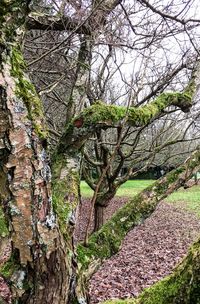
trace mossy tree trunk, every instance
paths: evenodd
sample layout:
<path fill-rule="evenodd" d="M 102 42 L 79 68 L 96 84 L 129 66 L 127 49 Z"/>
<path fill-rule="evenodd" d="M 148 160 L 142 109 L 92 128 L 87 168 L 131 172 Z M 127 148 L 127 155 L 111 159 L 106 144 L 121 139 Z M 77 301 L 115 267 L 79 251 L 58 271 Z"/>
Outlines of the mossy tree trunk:
<path fill-rule="evenodd" d="M 73 303 L 70 299 L 74 278 L 73 257 L 74 257 L 71 233 L 66 236 L 61 233 L 55 213 L 53 209 L 51 193 L 51 174 L 46 150 L 46 134 L 42 106 L 32 85 L 24 73 L 24 63 L 21 54 L 20 46 L 24 32 L 24 23 L 28 8 L 28 1 L 22 0 L 5 1 L 1 1 L 0 24 L 1 29 L 0 40 L 0 186 L 0 199 L 1 203 L 0 216 L 0 232 L 1 236 L 0 247 L 1 256 L 3 256 L 0 267 L 0 272 L 9 285 L 12 303 L 28 303 L 33 304 L 49 303 L 60 304 Z"/>

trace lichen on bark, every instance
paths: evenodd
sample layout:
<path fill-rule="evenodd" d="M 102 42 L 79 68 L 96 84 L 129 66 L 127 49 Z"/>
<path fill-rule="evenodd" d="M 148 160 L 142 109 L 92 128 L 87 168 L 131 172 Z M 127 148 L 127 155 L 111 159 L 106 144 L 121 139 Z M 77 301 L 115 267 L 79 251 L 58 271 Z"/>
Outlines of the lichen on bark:
<path fill-rule="evenodd" d="M 42 103 L 37 94 L 35 88 L 23 71 L 25 69 L 26 65 L 21 52 L 19 44 L 18 46 L 13 47 L 11 51 L 11 68 L 12 66 L 11 75 L 15 78 L 16 86 L 15 93 L 17 97 L 22 99 L 26 106 L 28 113 L 28 118 L 33 122 L 34 129 L 39 137 L 43 140 L 47 138 L 47 129 L 45 123 L 43 107 Z"/>

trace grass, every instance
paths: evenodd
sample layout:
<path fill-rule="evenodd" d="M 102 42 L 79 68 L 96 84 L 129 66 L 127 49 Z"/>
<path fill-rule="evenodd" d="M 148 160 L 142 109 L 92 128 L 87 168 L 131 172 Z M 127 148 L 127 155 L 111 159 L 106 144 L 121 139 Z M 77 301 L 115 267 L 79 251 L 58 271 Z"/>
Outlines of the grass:
<path fill-rule="evenodd" d="M 117 192 L 116 196 L 123 197 L 132 197 L 141 191 L 145 188 L 151 185 L 154 181 L 155 180 L 129 180 L 120 187 Z"/>
<path fill-rule="evenodd" d="M 181 188 L 176 192 L 175 192 L 165 199 L 168 202 L 179 205 L 182 204 L 182 207 L 187 210 L 193 212 L 200 217 L 200 185 L 197 185 L 187 189 Z"/>
<path fill-rule="evenodd" d="M 117 192 L 116 196 L 121 197 L 132 197 L 139 192 L 150 185 L 155 181 L 151 180 L 129 180 L 120 187 Z M 81 195 L 84 197 L 88 197 L 88 198 L 92 197 L 93 193 L 93 190 L 89 187 L 85 181 L 81 181 Z"/>
<path fill-rule="evenodd" d="M 80 190 L 81 188 L 81 195 L 84 197 L 88 198 L 92 197 L 93 191 L 87 184 L 85 181 L 81 181 Z"/>
<path fill-rule="evenodd" d="M 200 185 L 199 185 L 186 189 L 182 188 L 172 194 L 167 198 L 166 197 L 165 201 L 172 203 L 176 205 L 181 205 L 185 209 L 189 211 L 191 211 L 198 215 L 200 218 Z M 116 196 L 121 197 L 132 197 L 139 192 L 150 185 L 155 181 L 151 180 L 129 180 L 120 187 L 117 192 Z M 81 193 L 83 197 L 87 197 L 88 198 L 92 197 L 93 192 L 87 184 L 83 181 L 81 183 Z"/>

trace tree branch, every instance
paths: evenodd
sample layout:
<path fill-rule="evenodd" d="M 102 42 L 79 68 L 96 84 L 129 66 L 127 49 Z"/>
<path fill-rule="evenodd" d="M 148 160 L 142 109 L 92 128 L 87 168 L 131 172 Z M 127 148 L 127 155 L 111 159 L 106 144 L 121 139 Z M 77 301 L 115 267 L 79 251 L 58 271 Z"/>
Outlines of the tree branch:
<path fill-rule="evenodd" d="M 90 136 L 95 131 L 102 128 L 105 129 L 111 127 L 115 127 L 121 125 L 125 118 L 127 125 L 134 126 L 144 126 L 150 123 L 159 117 L 167 107 L 172 106 L 176 106 L 180 108 L 183 112 L 189 112 L 189 110 L 192 105 L 192 98 L 195 91 L 196 86 L 195 79 L 197 78 L 193 78 L 183 93 L 178 92 L 172 93 L 163 93 L 159 96 L 152 102 L 139 108 L 131 107 L 127 110 L 127 108 L 122 106 L 107 105 L 101 102 L 98 102 L 82 111 L 82 113 L 74 119 L 72 121 L 67 127 L 61 139 L 60 144 L 58 148 L 59 152 L 64 151 L 70 146 L 76 149 L 80 149 L 81 147 Z"/>
<path fill-rule="evenodd" d="M 91 264 L 93 268 L 95 263 L 98 268 L 103 261 L 105 259 L 109 258 L 119 250 L 122 241 L 129 230 L 141 223 L 154 211 L 158 203 L 170 194 L 182 186 L 191 179 L 193 175 L 200 170 L 200 150 L 196 150 L 186 161 L 183 165 L 172 171 L 165 176 L 156 181 L 153 185 L 147 188 L 137 195 L 130 201 L 117 211 L 107 223 L 96 233 L 90 237 L 87 248 L 80 244 L 77 249 L 79 262 L 81 263 L 82 270 L 86 276 Z"/>
<path fill-rule="evenodd" d="M 85 24 L 80 22 L 80 20 L 77 20 L 67 16 L 58 17 L 45 14 L 34 13 L 30 13 L 26 21 L 26 26 L 28 30 L 38 30 L 53 31 L 51 30 L 58 31 L 62 31 L 66 30 L 69 31 L 73 31 L 74 33 L 91 35 L 89 34 L 91 34 L 90 28 Z"/>

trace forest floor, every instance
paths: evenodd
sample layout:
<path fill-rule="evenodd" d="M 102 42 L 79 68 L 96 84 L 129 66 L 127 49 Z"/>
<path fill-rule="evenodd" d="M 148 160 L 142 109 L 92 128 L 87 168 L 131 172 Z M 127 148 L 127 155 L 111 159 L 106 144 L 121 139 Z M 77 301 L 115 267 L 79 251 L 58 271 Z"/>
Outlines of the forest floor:
<path fill-rule="evenodd" d="M 101 303 L 103 300 L 114 298 L 127 298 L 136 296 L 140 293 L 142 289 L 149 286 L 163 277 L 169 274 L 186 253 L 190 245 L 197 237 L 200 232 L 200 218 L 192 212 L 187 210 L 187 206 L 184 201 L 176 203 L 161 202 L 154 213 L 142 224 L 136 227 L 128 233 L 122 244 L 121 249 L 117 254 L 105 262 L 92 278 L 90 282 L 90 290 L 91 304 Z M 76 236 L 77 239 L 83 239 L 89 212 L 89 199 L 82 199 L 82 207 L 79 211 L 79 222 L 77 227 Z M 127 198 L 116 197 L 112 200 L 105 213 L 105 221 L 122 205 L 127 201 Z"/>

